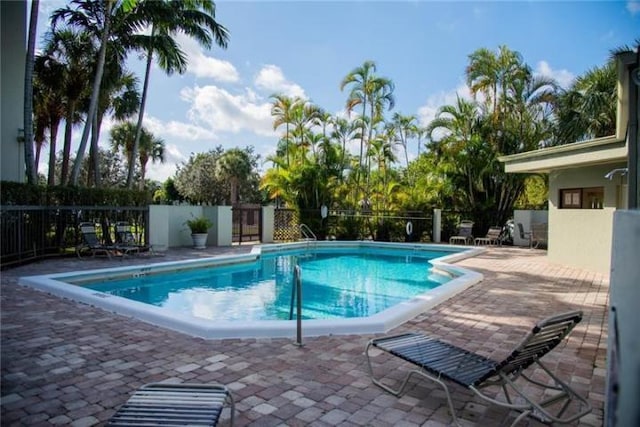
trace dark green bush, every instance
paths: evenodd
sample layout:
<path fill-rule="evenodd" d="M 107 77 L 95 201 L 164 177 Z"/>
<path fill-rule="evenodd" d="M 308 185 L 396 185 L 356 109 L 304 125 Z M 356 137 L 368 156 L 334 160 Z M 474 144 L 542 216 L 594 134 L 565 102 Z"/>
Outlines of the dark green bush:
<path fill-rule="evenodd" d="M 151 204 L 152 198 L 150 192 L 136 190 L 92 188 L 64 186 L 56 186 L 52 187 L 5 181 L 1 181 L 0 186 L 0 205 L 46 206 L 146 206 Z"/>

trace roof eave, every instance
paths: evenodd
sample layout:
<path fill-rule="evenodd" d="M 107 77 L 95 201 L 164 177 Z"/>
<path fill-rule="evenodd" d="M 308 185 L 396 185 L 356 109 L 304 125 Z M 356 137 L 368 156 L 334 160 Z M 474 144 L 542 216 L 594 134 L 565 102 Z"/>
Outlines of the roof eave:
<path fill-rule="evenodd" d="M 610 136 L 566 145 L 545 148 L 533 151 L 500 157 L 499 161 L 505 163 L 505 173 L 547 173 L 552 170 L 591 165 L 613 163 L 627 161 L 627 146 L 624 139 L 614 136 Z"/>

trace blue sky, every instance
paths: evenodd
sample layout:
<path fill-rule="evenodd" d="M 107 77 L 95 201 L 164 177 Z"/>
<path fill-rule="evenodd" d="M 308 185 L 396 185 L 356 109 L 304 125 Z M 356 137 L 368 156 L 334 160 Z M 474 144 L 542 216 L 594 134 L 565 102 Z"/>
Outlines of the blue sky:
<path fill-rule="evenodd" d="M 231 31 L 228 49 L 203 50 L 195 43 L 181 36 L 179 40 L 189 59 L 189 69 L 185 74 L 168 77 L 154 65 L 144 125 L 166 142 L 166 163 L 149 166 L 148 178 L 162 181 L 175 173 L 176 164 L 186 161 L 191 153 L 204 152 L 220 144 L 226 148 L 252 146 L 264 157 L 274 152 L 280 132 L 272 129 L 269 96 L 275 93 L 303 96 L 332 113 L 343 113 L 347 92 L 340 92 L 339 85 L 344 76 L 368 59 L 377 62 L 377 74 L 392 79 L 395 84 L 396 112 L 416 115 L 424 126 L 430 121 L 440 106 L 453 102 L 457 94 L 468 97 L 464 74 L 469 54 L 479 48 L 495 49 L 502 44 L 521 53 L 525 61 L 538 73 L 554 77 L 564 86 L 591 68 L 605 64 L 611 49 L 633 43 L 640 35 L 640 1 L 497 1 L 491 2 L 375 1 L 218 1 L 216 19 Z M 49 13 L 66 2 L 56 0 L 41 0 L 38 31 L 42 34 L 49 28 Z M 129 68 L 143 78 L 143 65 L 132 53 Z M 102 132 L 102 145 L 108 146 L 108 132 L 112 122 L 107 119 Z M 73 138 L 80 139 L 80 127 Z"/>

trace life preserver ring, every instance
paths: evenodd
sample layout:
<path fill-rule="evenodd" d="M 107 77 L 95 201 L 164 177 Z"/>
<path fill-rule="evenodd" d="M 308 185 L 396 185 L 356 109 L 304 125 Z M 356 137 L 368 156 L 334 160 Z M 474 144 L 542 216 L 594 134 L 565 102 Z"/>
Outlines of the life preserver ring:
<path fill-rule="evenodd" d="M 413 232 L 413 225 L 411 221 L 408 221 L 406 224 L 406 231 L 407 235 L 411 235 Z"/>

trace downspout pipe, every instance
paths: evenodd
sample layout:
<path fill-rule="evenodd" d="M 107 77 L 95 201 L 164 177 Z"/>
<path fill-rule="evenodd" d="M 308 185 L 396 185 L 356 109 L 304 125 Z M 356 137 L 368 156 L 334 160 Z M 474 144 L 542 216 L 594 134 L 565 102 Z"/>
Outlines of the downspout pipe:
<path fill-rule="evenodd" d="M 635 62 L 628 65 L 629 75 L 628 83 L 629 93 L 629 105 L 628 156 L 628 209 L 639 209 L 640 193 L 640 175 L 638 166 L 640 162 L 640 140 L 638 132 L 638 128 L 640 109 L 639 105 L 640 101 L 638 92 L 640 91 L 640 47 L 637 48 Z"/>

